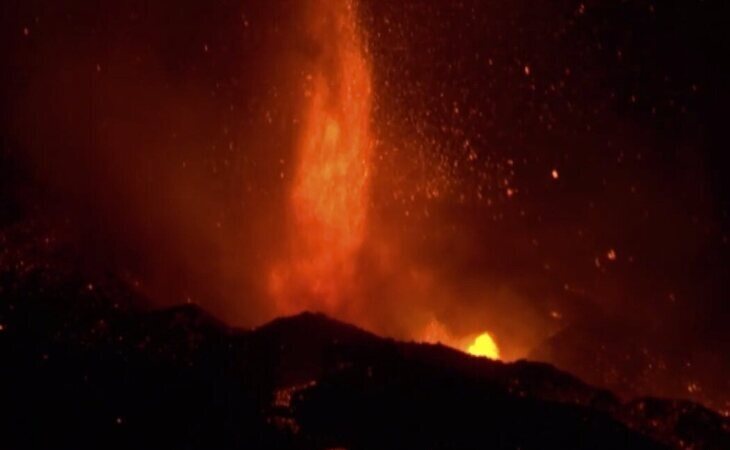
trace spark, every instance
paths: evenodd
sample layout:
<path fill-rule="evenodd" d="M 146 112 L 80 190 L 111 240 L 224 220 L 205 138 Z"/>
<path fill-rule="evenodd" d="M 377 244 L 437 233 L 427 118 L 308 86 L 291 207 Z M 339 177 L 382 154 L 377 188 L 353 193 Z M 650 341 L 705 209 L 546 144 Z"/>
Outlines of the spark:
<path fill-rule="evenodd" d="M 609 261 L 615 261 L 617 258 L 617 254 L 615 250 L 613 249 L 609 249 L 606 255 L 606 256 Z"/>

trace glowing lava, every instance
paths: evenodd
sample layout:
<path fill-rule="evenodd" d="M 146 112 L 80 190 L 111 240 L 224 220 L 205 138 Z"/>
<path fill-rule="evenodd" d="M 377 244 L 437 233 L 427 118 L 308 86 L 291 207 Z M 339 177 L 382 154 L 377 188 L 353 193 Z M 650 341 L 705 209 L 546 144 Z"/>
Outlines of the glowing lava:
<path fill-rule="evenodd" d="M 477 336 L 471 344 L 469 337 L 458 338 L 454 337 L 444 325 L 436 319 L 431 319 L 423 330 L 417 340 L 421 342 L 436 344 L 441 344 L 455 349 L 459 349 L 475 356 L 486 357 L 492 359 L 500 359 L 500 353 L 497 344 L 489 333 L 485 332 Z"/>
<path fill-rule="evenodd" d="M 499 359 L 500 355 L 499 350 L 495 342 L 489 333 L 485 332 L 478 336 L 472 344 L 468 347 L 467 352 L 472 355 L 486 357 L 492 359 Z"/>
<path fill-rule="evenodd" d="M 357 256 L 363 241 L 366 228 L 371 139 L 370 133 L 371 91 L 370 67 L 364 51 L 362 39 L 357 26 L 355 8 L 352 1 L 315 1 L 308 27 L 318 51 L 311 64 L 303 68 L 304 109 L 297 149 L 298 163 L 291 190 L 290 203 L 291 220 L 289 258 L 271 272 L 270 287 L 280 313 L 289 313 L 307 309 L 337 312 L 354 275 Z"/>

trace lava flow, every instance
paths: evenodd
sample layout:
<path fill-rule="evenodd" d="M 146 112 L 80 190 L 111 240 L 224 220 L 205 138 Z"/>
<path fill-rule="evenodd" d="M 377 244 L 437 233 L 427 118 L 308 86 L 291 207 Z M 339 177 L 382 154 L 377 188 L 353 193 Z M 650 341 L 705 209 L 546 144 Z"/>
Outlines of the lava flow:
<path fill-rule="evenodd" d="M 370 125 L 371 93 L 370 67 L 363 48 L 363 40 L 356 23 L 355 4 L 348 2 L 317 2 L 308 25 L 318 53 L 304 80 L 304 116 L 297 147 L 298 165 L 291 188 L 289 208 L 291 216 L 288 255 L 270 274 L 270 290 L 275 299 L 278 313 L 293 313 L 307 308 L 335 313 L 340 309 L 344 294 L 352 283 L 357 255 L 364 238 L 367 217 L 368 187 L 371 141 Z"/>

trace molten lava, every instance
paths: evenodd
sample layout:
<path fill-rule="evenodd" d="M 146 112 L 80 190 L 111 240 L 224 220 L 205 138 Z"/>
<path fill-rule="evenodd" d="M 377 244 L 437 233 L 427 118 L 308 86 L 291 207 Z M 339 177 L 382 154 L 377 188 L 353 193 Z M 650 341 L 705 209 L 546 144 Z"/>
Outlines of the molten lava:
<path fill-rule="evenodd" d="M 318 51 L 312 65 L 304 67 L 304 98 L 303 117 L 296 151 L 298 160 L 290 196 L 291 225 L 289 235 L 288 257 L 271 272 L 270 287 L 280 313 L 291 313 L 306 309 L 312 309 L 336 313 L 341 307 L 341 301 L 352 283 L 357 255 L 362 244 L 366 228 L 371 138 L 370 134 L 371 88 L 370 66 L 364 52 L 362 39 L 356 23 L 355 8 L 352 1 L 334 2 L 315 2 L 308 27 Z"/>
<path fill-rule="evenodd" d="M 490 334 L 487 331 L 479 335 L 471 342 L 469 337 L 455 337 L 442 323 L 435 319 L 432 319 L 421 333 L 417 340 L 428 343 L 435 344 L 440 344 L 467 352 L 471 355 L 485 357 L 496 360 L 501 358 L 498 346 Z"/>
<path fill-rule="evenodd" d="M 500 355 L 498 346 L 497 345 L 489 333 L 485 332 L 476 338 L 474 342 L 468 347 L 467 352 L 472 355 L 486 357 L 492 359 L 499 359 Z"/>

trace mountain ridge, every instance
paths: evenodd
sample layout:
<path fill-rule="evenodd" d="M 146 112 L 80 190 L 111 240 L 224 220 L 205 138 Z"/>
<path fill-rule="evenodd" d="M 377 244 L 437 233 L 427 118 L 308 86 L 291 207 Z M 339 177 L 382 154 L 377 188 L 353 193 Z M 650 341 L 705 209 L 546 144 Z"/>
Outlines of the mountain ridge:
<path fill-rule="evenodd" d="M 242 448 L 246 447 L 285 448 L 548 448 L 729 448 L 728 420 L 696 403 L 640 397 L 625 403 L 608 390 L 596 388 L 548 364 L 525 361 L 506 363 L 469 355 L 443 345 L 396 341 L 310 311 L 276 319 L 252 330 L 230 327 L 193 303 L 155 311 L 140 311 L 133 306 L 142 303 L 135 293 L 117 284 L 91 283 L 78 276 L 46 276 L 41 271 L 3 272 L 0 296 L 0 346 L 5 364 L 0 376 L 4 404 L 14 414 L 0 423 L 9 448 Z"/>

